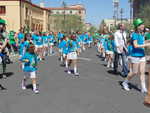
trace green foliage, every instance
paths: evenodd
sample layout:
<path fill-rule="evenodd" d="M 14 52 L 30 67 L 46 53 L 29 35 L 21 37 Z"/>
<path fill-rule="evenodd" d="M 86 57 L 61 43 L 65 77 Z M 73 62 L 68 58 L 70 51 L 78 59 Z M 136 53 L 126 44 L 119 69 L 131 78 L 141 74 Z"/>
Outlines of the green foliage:
<path fill-rule="evenodd" d="M 97 31 L 97 28 L 94 26 L 93 26 L 87 31 L 90 32 L 92 34 Z"/>
<path fill-rule="evenodd" d="M 149 8 L 150 3 L 148 3 L 143 6 L 141 6 L 140 13 L 139 12 L 139 17 L 143 19 L 146 26 L 147 27 L 149 27 L 150 29 L 150 20 L 149 22 L 150 18 L 150 13 L 149 15 L 150 11 L 150 6 Z"/>
<path fill-rule="evenodd" d="M 82 31 L 83 30 L 83 26 L 84 26 L 83 22 L 79 16 L 75 15 L 68 15 L 58 14 L 54 14 L 56 15 L 52 15 L 55 19 L 54 23 L 55 25 L 54 24 L 55 28 L 53 28 L 57 31 L 61 31 L 70 32 Z"/>

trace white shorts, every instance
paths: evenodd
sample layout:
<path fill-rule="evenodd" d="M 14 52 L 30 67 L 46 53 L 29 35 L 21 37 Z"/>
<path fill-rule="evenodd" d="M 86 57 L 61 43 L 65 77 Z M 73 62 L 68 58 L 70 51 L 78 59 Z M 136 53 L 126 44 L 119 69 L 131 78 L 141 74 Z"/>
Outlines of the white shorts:
<path fill-rule="evenodd" d="M 44 46 L 42 45 L 35 45 L 36 48 L 39 49 L 37 48 L 42 48 Z"/>
<path fill-rule="evenodd" d="M 63 54 L 63 58 L 65 58 L 67 55 L 68 54 Z"/>
<path fill-rule="evenodd" d="M 127 56 L 127 59 L 128 63 L 133 63 L 131 61 L 132 57 L 131 56 Z"/>
<path fill-rule="evenodd" d="M 52 46 L 55 44 L 53 43 L 48 44 L 51 46 Z"/>
<path fill-rule="evenodd" d="M 59 51 L 61 54 L 63 50 L 61 49 L 59 49 Z"/>
<path fill-rule="evenodd" d="M 107 50 L 106 53 L 107 54 L 113 54 L 113 51 L 111 51 Z"/>
<path fill-rule="evenodd" d="M 131 59 L 131 63 L 137 63 L 146 62 L 146 58 L 144 57 L 130 57 Z"/>
<path fill-rule="evenodd" d="M 24 76 L 27 77 L 32 78 L 36 78 L 36 72 L 34 71 L 32 72 L 24 72 Z"/>
<path fill-rule="evenodd" d="M 77 59 L 77 53 L 76 52 L 72 52 L 67 55 L 67 59 L 73 60 Z"/>
<path fill-rule="evenodd" d="M 44 47 L 48 47 L 48 44 L 44 44 Z"/>

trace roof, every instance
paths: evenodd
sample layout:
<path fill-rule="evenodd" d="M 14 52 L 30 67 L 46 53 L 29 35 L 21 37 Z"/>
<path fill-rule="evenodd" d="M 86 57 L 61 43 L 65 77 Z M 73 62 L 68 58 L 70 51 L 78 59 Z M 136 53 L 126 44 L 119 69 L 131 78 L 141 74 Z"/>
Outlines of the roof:
<path fill-rule="evenodd" d="M 32 2 L 25 0 L 0 0 L 1 1 L 21 1 L 29 4 L 33 6 L 33 7 L 40 8 L 40 9 L 50 11 L 46 8 L 43 8 L 38 5 L 32 3 Z"/>
<path fill-rule="evenodd" d="M 84 5 L 76 4 L 78 5 L 73 5 L 65 7 L 58 7 L 50 8 L 46 8 L 49 10 L 84 10 L 86 9 L 82 6 Z"/>

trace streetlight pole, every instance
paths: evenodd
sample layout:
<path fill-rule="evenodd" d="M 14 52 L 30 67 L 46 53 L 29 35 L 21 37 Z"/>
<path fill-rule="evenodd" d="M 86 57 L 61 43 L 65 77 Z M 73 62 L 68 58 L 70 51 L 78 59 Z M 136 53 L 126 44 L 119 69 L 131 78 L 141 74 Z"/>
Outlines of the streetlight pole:
<path fill-rule="evenodd" d="M 122 25 L 123 17 L 123 8 L 121 8 L 120 13 L 121 19 L 121 23 Z"/>
<path fill-rule="evenodd" d="M 64 26 L 64 31 L 66 31 L 66 21 L 65 23 L 66 19 L 65 8 L 66 8 L 66 4 L 63 0 L 62 4 L 64 9 L 64 24 L 63 22 Z"/>

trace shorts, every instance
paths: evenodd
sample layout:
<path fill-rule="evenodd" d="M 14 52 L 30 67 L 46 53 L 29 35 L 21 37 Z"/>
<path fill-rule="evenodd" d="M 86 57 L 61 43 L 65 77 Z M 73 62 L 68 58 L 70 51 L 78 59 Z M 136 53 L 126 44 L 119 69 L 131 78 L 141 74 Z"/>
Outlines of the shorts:
<path fill-rule="evenodd" d="M 44 47 L 48 47 L 48 44 L 44 44 Z"/>
<path fill-rule="evenodd" d="M 113 52 L 114 51 L 111 51 L 107 50 L 106 53 L 107 54 L 111 54 L 112 56 Z"/>
<path fill-rule="evenodd" d="M 24 76 L 27 77 L 32 78 L 36 78 L 36 71 L 32 71 L 34 72 L 24 72 Z"/>
<path fill-rule="evenodd" d="M 131 63 L 137 63 L 146 62 L 146 58 L 144 57 L 130 57 L 131 59 Z"/>
<path fill-rule="evenodd" d="M 64 59 L 67 55 L 68 54 L 64 54 L 63 52 L 63 57 Z"/>
<path fill-rule="evenodd" d="M 42 48 L 44 46 L 42 45 L 35 45 L 36 48 L 39 49 L 37 48 Z"/>
<path fill-rule="evenodd" d="M 131 60 L 132 57 L 131 56 L 127 56 L 127 59 L 128 63 L 132 63 Z"/>
<path fill-rule="evenodd" d="M 67 55 L 67 59 L 74 60 L 78 59 L 77 58 L 77 53 L 76 52 L 72 52 Z"/>
<path fill-rule="evenodd" d="M 55 44 L 53 43 L 48 44 L 51 46 L 52 46 Z"/>
<path fill-rule="evenodd" d="M 61 54 L 63 50 L 61 49 L 59 49 L 59 51 Z"/>

